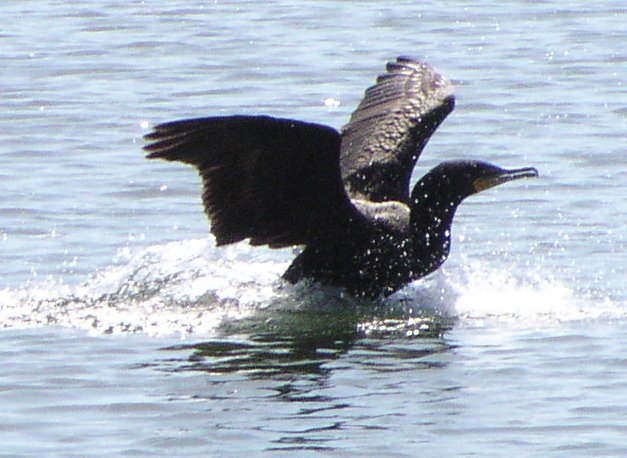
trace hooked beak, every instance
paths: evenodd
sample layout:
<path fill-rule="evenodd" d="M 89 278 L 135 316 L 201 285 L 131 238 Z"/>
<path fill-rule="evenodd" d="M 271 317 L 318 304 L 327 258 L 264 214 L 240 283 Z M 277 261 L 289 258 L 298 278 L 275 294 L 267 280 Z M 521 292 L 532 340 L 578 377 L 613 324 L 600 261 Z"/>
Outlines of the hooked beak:
<path fill-rule="evenodd" d="M 537 169 L 530 167 L 526 167 L 524 168 L 508 170 L 503 170 L 503 172 L 491 177 L 478 178 L 473 183 L 474 188 L 478 192 L 494 187 L 507 182 L 524 178 L 530 178 L 539 176 Z"/>

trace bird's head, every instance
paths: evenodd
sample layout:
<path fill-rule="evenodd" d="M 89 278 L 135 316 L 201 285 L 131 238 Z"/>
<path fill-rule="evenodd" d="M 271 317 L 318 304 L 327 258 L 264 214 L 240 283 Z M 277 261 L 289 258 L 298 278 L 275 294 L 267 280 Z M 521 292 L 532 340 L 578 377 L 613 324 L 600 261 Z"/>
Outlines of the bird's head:
<path fill-rule="evenodd" d="M 412 206 L 436 206 L 443 205 L 449 207 L 455 207 L 467 197 L 474 194 L 510 181 L 538 176 L 538 171 L 532 167 L 513 169 L 505 169 L 483 161 L 448 161 L 440 164 L 431 170 L 416 184 L 412 193 Z"/>

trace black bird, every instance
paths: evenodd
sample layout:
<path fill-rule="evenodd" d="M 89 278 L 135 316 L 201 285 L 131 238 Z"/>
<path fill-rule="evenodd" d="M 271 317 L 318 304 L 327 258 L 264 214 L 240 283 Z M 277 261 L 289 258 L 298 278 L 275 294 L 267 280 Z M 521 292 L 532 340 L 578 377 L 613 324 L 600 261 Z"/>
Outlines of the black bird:
<path fill-rule="evenodd" d="M 434 131 L 455 107 L 452 84 L 428 65 L 405 57 L 387 64 L 386 70 L 369 89 L 341 133 L 329 126 L 266 116 L 239 116 L 213 117 L 175 121 L 158 125 L 146 136 L 148 157 L 187 163 L 197 167 L 203 183 L 203 204 L 218 246 L 248 239 L 252 245 L 267 245 L 273 248 L 305 245 L 283 276 L 293 284 L 306 277 L 322 283 L 345 287 L 351 294 L 371 297 L 388 296 L 412 281 L 434 272 L 449 255 L 451 223 L 457 206 L 468 196 L 511 180 L 539 175 L 537 170 L 530 167 L 508 170 L 484 162 L 472 160 L 443 162 L 427 173 L 409 193 L 410 178 L 417 159 Z"/>

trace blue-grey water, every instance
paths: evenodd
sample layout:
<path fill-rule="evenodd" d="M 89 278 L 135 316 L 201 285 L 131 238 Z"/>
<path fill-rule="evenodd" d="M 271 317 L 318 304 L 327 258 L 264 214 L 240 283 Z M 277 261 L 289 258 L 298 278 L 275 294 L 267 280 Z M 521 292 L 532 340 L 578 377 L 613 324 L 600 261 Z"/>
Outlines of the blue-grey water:
<path fill-rule="evenodd" d="M 134 1 L 96 0 L 88 2 L 3 1 L 0 7 L 0 328 L 0 455 L 9 457 L 74 456 L 429 456 L 627 456 L 627 10 L 623 0 L 593 2 L 531 1 L 395 1 Z M 264 113 L 342 126 L 388 59 L 407 54 L 429 62 L 456 84 L 457 108 L 433 137 L 416 169 L 416 177 L 444 159 L 478 158 L 506 166 L 536 166 L 542 177 L 504 186 L 467 200 L 457 212 L 451 257 L 443 269 L 382 302 L 356 302 L 336 290 L 308 285 L 286 286 L 278 278 L 293 256 L 292 250 L 253 249 L 245 244 L 216 249 L 201 207 L 198 176 L 187 166 L 145 161 L 141 138 L 153 124 L 182 117 L 252 113 Z"/>

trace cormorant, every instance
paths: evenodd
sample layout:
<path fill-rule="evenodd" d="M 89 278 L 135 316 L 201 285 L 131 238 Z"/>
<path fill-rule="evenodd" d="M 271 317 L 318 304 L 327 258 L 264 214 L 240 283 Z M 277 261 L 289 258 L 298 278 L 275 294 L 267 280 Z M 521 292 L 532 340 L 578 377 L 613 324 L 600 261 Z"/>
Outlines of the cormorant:
<path fill-rule="evenodd" d="M 388 296 L 412 281 L 433 272 L 445 261 L 449 253 L 451 224 L 457 206 L 468 196 L 511 180 L 538 175 L 537 169 L 529 167 L 507 170 L 485 162 L 473 160 L 449 161 L 439 164 L 420 179 L 409 194 L 410 178 L 417 159 L 433 133 L 454 107 L 453 85 L 429 66 L 405 56 L 387 64 L 385 73 L 370 87 L 341 133 L 329 126 L 267 116 L 227 116 L 181 120 L 158 125 L 145 137 L 150 143 L 145 146 L 147 157 L 187 163 L 197 167 L 203 183 L 203 204 L 218 246 L 248 239 L 251 245 L 267 245 L 274 248 L 304 244 L 304 248 L 282 276 L 292 284 L 306 277 L 322 283 L 345 287 L 351 294 L 371 297 Z"/>

